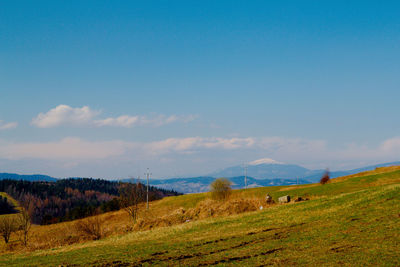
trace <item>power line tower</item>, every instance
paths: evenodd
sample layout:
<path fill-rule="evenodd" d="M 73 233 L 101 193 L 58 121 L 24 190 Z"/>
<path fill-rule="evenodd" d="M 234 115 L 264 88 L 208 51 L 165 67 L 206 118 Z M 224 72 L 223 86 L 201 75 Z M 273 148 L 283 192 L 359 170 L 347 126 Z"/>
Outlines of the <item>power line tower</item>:
<path fill-rule="evenodd" d="M 244 164 L 244 168 L 245 178 L 244 180 L 245 184 L 245 189 L 247 189 L 247 168 L 248 168 L 247 164 Z"/>
<path fill-rule="evenodd" d="M 147 178 L 147 188 L 146 190 L 147 192 L 146 196 L 147 210 L 149 210 L 149 176 L 152 175 L 149 171 L 149 168 L 147 168 L 147 173 L 145 173 L 145 175 Z"/>

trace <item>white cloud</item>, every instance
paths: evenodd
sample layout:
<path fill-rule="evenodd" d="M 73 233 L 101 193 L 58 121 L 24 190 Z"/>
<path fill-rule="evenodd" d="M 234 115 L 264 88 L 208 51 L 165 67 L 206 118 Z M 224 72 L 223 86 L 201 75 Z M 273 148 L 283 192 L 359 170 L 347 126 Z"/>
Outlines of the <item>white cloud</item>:
<path fill-rule="evenodd" d="M 210 138 L 196 137 L 190 137 L 188 138 L 171 138 L 160 141 L 152 142 L 146 145 L 152 153 L 160 154 L 169 152 L 173 151 L 178 152 L 194 152 L 203 149 L 236 149 L 249 147 L 254 146 L 255 142 L 254 138 L 218 138 L 214 137 Z"/>
<path fill-rule="evenodd" d="M 132 116 L 125 115 L 115 118 L 108 118 L 101 120 L 95 120 L 94 123 L 95 125 L 100 127 L 103 126 L 127 127 L 131 127 L 136 124 L 137 124 L 140 118 L 138 117 L 140 116 Z"/>
<path fill-rule="evenodd" d="M 225 150 L 258 149 L 264 150 L 265 146 L 260 139 L 252 138 L 228 138 L 212 137 L 208 138 L 200 137 L 176 138 L 169 138 L 161 141 L 145 142 L 131 142 L 119 140 L 95 142 L 82 140 L 81 138 L 69 137 L 56 142 L 43 142 L 11 143 L 4 141 L 0 143 L 0 157 L 8 159 L 34 158 L 45 159 L 63 159 L 67 158 L 86 159 L 97 159 L 123 155 L 128 152 L 132 152 L 142 157 L 169 154 L 174 154 L 200 153 L 208 151 Z"/>
<path fill-rule="evenodd" d="M 73 108 L 67 105 L 60 105 L 50 110 L 46 113 L 40 113 L 37 117 L 32 120 L 32 124 L 38 127 L 43 128 L 47 128 L 54 127 L 62 125 L 82 125 L 90 123 L 92 119 L 101 112 L 92 110 L 88 106 L 84 106 L 81 108 Z"/>
<path fill-rule="evenodd" d="M 153 117 L 134 115 L 136 116 L 124 115 L 117 117 L 111 117 L 103 119 L 97 119 L 98 115 L 101 113 L 100 111 L 92 110 L 87 106 L 83 106 L 82 108 L 74 108 L 67 105 L 60 105 L 45 113 L 41 113 L 32 120 L 32 125 L 42 128 L 46 128 L 55 127 L 63 125 L 78 126 L 82 126 L 84 125 L 89 126 L 102 127 L 107 126 L 131 128 L 129 127 L 149 125 L 150 126 L 157 127 L 175 122 L 180 122 L 187 123 L 197 118 L 193 115 L 183 116 L 174 115 L 168 116 L 162 114 L 151 116 Z"/>
<path fill-rule="evenodd" d="M 98 159 L 103 159 L 121 155 L 125 153 L 127 149 L 132 148 L 135 144 L 118 140 L 112 141 L 106 141 L 96 142 L 86 141 L 76 138 L 69 137 L 57 142 L 27 143 L 10 143 L 4 142 L 0 143 L 0 157 L 13 160 L 29 158 L 34 159 L 59 160 L 68 159 L 76 159 L 74 160 L 85 159 L 91 160 Z"/>
<path fill-rule="evenodd" d="M 157 127 L 175 122 L 182 122 L 186 123 L 191 121 L 195 119 L 195 116 L 191 115 L 187 116 L 179 116 L 175 115 L 167 116 L 162 114 L 151 118 L 144 116 L 133 116 L 125 115 L 114 118 L 110 117 L 105 119 L 97 120 L 93 121 L 95 125 L 100 127 L 103 126 L 126 127 L 128 128 L 141 125 L 147 125 Z"/>
<path fill-rule="evenodd" d="M 175 115 L 168 116 L 161 114 L 151 118 L 142 117 L 143 121 L 142 120 L 143 124 L 147 124 L 155 126 L 160 126 L 176 122 L 180 122 L 187 123 L 192 121 L 196 119 L 196 116 L 194 115 L 181 116 Z"/>
<path fill-rule="evenodd" d="M 4 130 L 13 129 L 17 127 L 18 125 L 18 123 L 16 122 L 12 122 L 6 123 L 1 120 L 0 121 L 0 130 Z"/>
<path fill-rule="evenodd" d="M 203 137 L 190 137 L 186 138 L 169 138 L 161 141 L 157 141 L 146 144 L 150 150 L 156 153 L 165 153 L 169 151 L 183 152 L 190 151 L 198 151 L 206 149 L 222 149 L 226 150 L 243 149 L 257 149 L 265 151 L 286 153 L 295 152 L 301 153 L 305 152 L 321 150 L 325 150 L 325 142 L 320 140 L 314 140 L 294 139 L 278 137 L 265 137 L 261 138 L 249 137 L 245 138 L 235 137 L 231 138 L 211 137 L 207 138 Z"/>
<path fill-rule="evenodd" d="M 393 137 L 395 138 L 388 139 L 382 143 L 381 148 L 381 150 L 385 152 L 389 152 L 393 153 L 393 152 L 400 156 L 400 137 Z"/>
<path fill-rule="evenodd" d="M 382 142 L 375 147 L 371 147 L 366 145 L 361 145 L 354 143 L 350 144 L 343 149 L 330 151 L 325 157 L 338 158 L 344 160 L 350 160 L 357 159 L 362 160 L 375 159 L 379 162 L 383 162 L 388 160 L 399 161 L 400 159 L 400 137 L 392 137 L 394 138 L 387 139 Z"/>
<path fill-rule="evenodd" d="M 9 160 L 22 160 L 26 162 L 34 162 L 34 160 L 41 160 L 50 166 L 52 163 L 72 168 L 79 165 L 83 169 L 90 163 L 92 167 L 98 165 L 99 170 L 86 169 L 86 172 L 103 170 L 112 173 L 108 168 L 112 168 L 118 171 L 119 166 L 125 166 L 125 171 L 130 169 L 132 164 L 139 164 L 136 162 L 146 162 L 147 166 L 167 164 L 165 168 L 178 168 L 173 165 L 179 162 L 183 164 L 182 169 L 188 171 L 195 168 L 200 174 L 206 168 L 234 165 L 252 158 L 261 158 L 262 160 L 251 162 L 253 164 L 264 162 L 274 162 L 270 158 L 291 163 L 298 164 L 314 168 L 320 168 L 340 166 L 355 167 L 371 164 L 400 160 L 400 137 L 388 139 L 373 147 L 354 144 L 338 147 L 330 147 L 323 140 L 309 140 L 297 138 L 269 137 L 224 138 L 220 137 L 202 137 L 170 138 L 162 140 L 149 142 L 136 142 L 119 140 L 99 141 L 90 141 L 72 137 L 68 137 L 58 141 L 46 142 L 26 142 L 16 143 L 0 140 L 0 159 Z M 161 172 L 160 175 L 170 175 Z"/>

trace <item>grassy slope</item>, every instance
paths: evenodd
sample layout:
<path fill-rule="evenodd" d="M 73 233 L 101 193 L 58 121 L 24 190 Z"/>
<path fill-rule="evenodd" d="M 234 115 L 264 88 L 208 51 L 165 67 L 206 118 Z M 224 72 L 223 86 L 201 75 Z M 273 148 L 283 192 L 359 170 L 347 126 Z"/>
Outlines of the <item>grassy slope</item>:
<path fill-rule="evenodd" d="M 18 210 L 19 206 L 19 205 L 17 201 L 9 195 L 8 194 L 4 192 L 0 192 L 0 196 L 5 197 L 7 197 L 9 202 L 11 202 Z"/>
<path fill-rule="evenodd" d="M 277 205 L 264 210 L 226 217 L 208 219 L 175 226 L 109 237 L 99 241 L 83 243 L 50 250 L 43 250 L 27 253 L 3 254 L 0 260 L 0 265 L 52 265 L 67 264 L 90 265 L 119 265 L 130 264 L 185 265 L 216 264 L 259 265 L 269 264 L 284 265 L 377 265 L 400 266 L 400 171 L 395 168 L 386 168 L 346 178 L 340 178 L 327 185 L 310 185 L 286 187 L 270 187 L 236 191 L 235 195 L 244 197 L 263 196 L 268 192 L 275 198 L 284 194 L 304 196 L 311 196 L 312 200 L 295 204 Z M 152 205 L 155 210 L 172 209 L 180 206 L 191 207 L 206 197 L 206 194 L 196 194 L 164 199 Z"/>
<path fill-rule="evenodd" d="M 19 211 L 22 208 L 19 205 L 18 201 L 11 197 L 11 196 L 4 192 L 0 192 L 0 196 L 5 197 L 7 197 L 9 202 L 11 202 L 14 206 L 15 210 Z M 0 215 L 0 219 L 2 217 L 7 217 L 11 216 L 14 217 L 17 215 L 15 214 L 2 214 L 4 215 Z"/>

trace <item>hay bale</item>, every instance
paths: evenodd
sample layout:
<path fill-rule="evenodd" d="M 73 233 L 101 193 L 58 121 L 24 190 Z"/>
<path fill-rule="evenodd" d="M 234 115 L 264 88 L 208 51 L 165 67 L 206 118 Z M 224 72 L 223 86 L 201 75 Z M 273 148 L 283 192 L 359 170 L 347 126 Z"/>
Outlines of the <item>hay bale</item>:
<path fill-rule="evenodd" d="M 290 201 L 290 196 L 288 195 L 280 197 L 279 196 L 278 200 L 280 204 L 287 203 L 291 202 Z"/>

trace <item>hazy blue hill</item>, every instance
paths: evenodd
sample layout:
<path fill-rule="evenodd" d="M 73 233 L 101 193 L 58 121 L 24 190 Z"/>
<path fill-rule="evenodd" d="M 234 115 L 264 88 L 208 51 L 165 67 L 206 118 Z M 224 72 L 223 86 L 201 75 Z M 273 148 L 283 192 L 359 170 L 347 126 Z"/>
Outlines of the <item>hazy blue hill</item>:
<path fill-rule="evenodd" d="M 0 180 L 7 179 L 18 180 L 37 181 L 44 181 L 53 182 L 58 180 L 59 179 L 45 175 L 36 174 L 30 175 L 21 175 L 13 173 L 0 173 Z"/>
<path fill-rule="evenodd" d="M 160 188 L 171 190 L 175 190 L 182 193 L 194 193 L 205 192 L 209 191 L 209 186 L 216 178 L 207 176 L 205 177 L 177 178 L 154 180 L 155 179 L 150 180 L 150 185 Z M 252 177 L 247 177 L 247 183 L 248 187 L 276 186 L 281 185 L 289 185 L 296 184 L 298 180 L 282 179 L 277 178 L 275 179 L 256 179 Z M 236 189 L 245 188 L 245 180 L 244 176 L 228 177 L 228 179 L 233 183 L 232 188 Z M 303 179 L 299 179 L 299 184 L 311 183 L 308 181 Z"/>
<path fill-rule="evenodd" d="M 164 189 L 173 190 L 183 193 L 192 193 L 205 192 L 209 191 L 209 186 L 216 178 L 205 176 L 201 177 L 180 178 L 160 179 L 154 179 L 150 180 L 150 184 L 153 186 Z"/>

